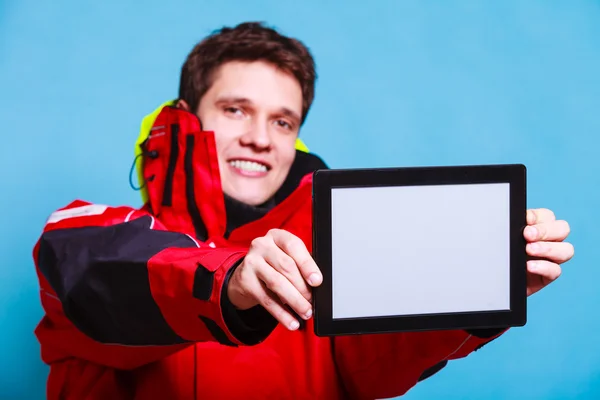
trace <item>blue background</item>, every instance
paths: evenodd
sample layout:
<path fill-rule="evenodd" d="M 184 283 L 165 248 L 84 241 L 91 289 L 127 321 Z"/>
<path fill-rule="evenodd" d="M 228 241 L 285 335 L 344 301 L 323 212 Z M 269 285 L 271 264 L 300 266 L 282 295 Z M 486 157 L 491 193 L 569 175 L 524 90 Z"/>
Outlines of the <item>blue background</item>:
<path fill-rule="evenodd" d="M 455 361 L 441 373 L 411 390 L 405 398 L 488 399 L 527 398 L 559 399 L 600 397 L 600 330 L 597 249 L 600 196 L 597 159 L 600 128 L 600 3 L 596 1 L 457 2 L 375 1 L 348 3 L 329 1 L 143 1 L 0 1 L 0 125 L 2 132 L 0 217 L 2 266 L 0 270 L 0 399 L 42 399 L 47 370 L 39 361 L 39 348 L 32 332 L 42 314 L 30 251 L 49 213 L 76 198 L 107 204 L 139 204 L 139 195 L 128 187 L 128 175 L 140 118 L 164 100 L 176 97 L 180 65 L 193 44 L 215 28 L 248 20 L 263 20 L 302 40 L 312 49 L 318 64 L 317 97 L 302 134 L 311 148 L 335 167 L 401 166 L 520 162 L 529 166 L 529 207 L 549 207 L 571 224 L 576 255 L 557 282 L 531 298 L 528 324 L 464 360 Z"/>

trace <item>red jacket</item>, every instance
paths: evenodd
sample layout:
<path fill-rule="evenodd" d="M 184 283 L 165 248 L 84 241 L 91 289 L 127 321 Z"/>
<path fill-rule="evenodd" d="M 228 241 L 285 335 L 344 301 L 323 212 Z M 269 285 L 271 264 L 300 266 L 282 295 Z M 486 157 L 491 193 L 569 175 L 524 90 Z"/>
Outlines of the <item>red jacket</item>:
<path fill-rule="evenodd" d="M 315 337 L 311 321 L 293 333 L 282 327 L 260 307 L 238 313 L 223 294 L 232 269 L 241 262 L 252 239 L 266 234 L 270 228 L 282 228 L 300 237 L 311 250 L 311 171 L 325 166 L 318 157 L 299 151 L 289 177 L 269 208 L 245 207 L 222 195 L 213 133 L 202 131 L 195 115 L 166 106 L 155 120 L 150 138 L 143 143 L 143 169 L 148 201 L 142 209 L 103 206 L 78 200 L 50 215 L 34 253 L 45 315 L 36 330 L 44 362 L 51 366 L 47 386 L 48 399 L 336 399 L 349 398 L 372 399 L 399 396 L 453 359 L 462 358 L 498 336 L 499 332 L 443 331 L 327 338 Z"/>

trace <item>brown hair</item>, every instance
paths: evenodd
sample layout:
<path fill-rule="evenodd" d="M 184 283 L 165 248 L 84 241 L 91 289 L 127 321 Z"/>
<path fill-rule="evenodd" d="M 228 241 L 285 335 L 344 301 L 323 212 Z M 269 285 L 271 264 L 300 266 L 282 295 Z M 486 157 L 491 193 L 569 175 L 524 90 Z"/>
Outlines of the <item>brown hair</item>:
<path fill-rule="evenodd" d="M 298 81 L 302 89 L 303 104 L 302 117 L 303 123 L 314 99 L 316 75 L 314 60 L 307 47 L 298 40 L 284 36 L 275 30 L 257 22 L 248 22 L 237 25 L 233 28 L 225 27 L 211 34 L 196 45 L 189 54 L 181 70 L 179 93 L 179 99 L 186 101 L 191 110 L 196 111 L 202 97 L 209 89 L 213 81 L 214 72 L 223 64 L 230 61 L 265 61 L 294 76 Z"/>

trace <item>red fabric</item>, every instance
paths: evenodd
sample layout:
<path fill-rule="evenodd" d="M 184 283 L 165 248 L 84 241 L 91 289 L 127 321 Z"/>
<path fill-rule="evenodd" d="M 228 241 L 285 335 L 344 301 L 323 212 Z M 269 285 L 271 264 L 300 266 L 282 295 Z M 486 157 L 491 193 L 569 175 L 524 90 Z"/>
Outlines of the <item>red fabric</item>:
<path fill-rule="evenodd" d="M 168 323 L 179 336 L 189 341 L 204 341 L 210 334 L 198 316 L 202 315 L 216 322 L 227 333 L 227 329 L 224 323 L 219 306 L 223 282 L 226 273 L 233 264 L 245 255 L 245 251 L 233 249 L 213 249 L 208 246 L 204 246 L 200 249 L 167 249 L 151 259 L 148 264 L 150 284 L 154 299 L 159 306 Z M 199 262 L 207 269 L 215 272 L 212 294 L 208 302 L 195 299 L 191 296 L 193 288 L 194 275 Z M 234 342 L 238 342 L 230 333 L 228 338 Z"/>
<path fill-rule="evenodd" d="M 179 335 L 196 343 L 173 346 L 156 346 L 134 347 L 98 344 L 78 331 L 63 314 L 61 304 L 42 275 L 38 273 L 41 289 L 41 301 L 46 313 L 35 332 L 41 344 L 43 361 L 50 365 L 48 399 L 174 399 L 376 399 L 402 395 L 416 384 L 423 371 L 442 361 L 466 356 L 478 346 L 490 340 L 471 337 L 464 331 L 449 331 L 325 338 L 315 337 L 311 320 L 304 329 L 292 333 L 280 326 L 262 343 L 252 346 L 229 347 L 217 343 L 197 317 L 204 314 L 217 322 L 231 340 L 236 341 L 224 325 L 219 306 L 222 282 L 226 272 L 244 253 L 252 240 L 274 228 L 286 229 L 299 236 L 311 250 L 311 176 L 307 176 L 294 193 L 263 218 L 235 230 L 227 241 L 222 237 L 226 222 L 213 137 L 210 132 L 200 132 L 197 120 L 183 111 L 165 109 L 158 117 L 155 126 L 165 126 L 165 133 L 148 141 L 148 150 L 158 150 L 159 158 L 146 160 L 145 177 L 156 176 L 149 184 L 150 204 L 137 211 L 126 207 L 108 208 L 100 215 L 78 216 L 47 224 L 46 230 L 80 226 L 105 226 L 146 215 L 150 208 L 156 221 L 154 229 L 176 231 L 194 236 L 194 228 L 188 213 L 183 165 L 186 135 L 195 134 L 194 162 L 196 201 L 209 234 L 209 240 L 200 243 L 197 249 L 167 249 L 153 257 L 147 265 L 153 297 L 166 320 Z M 170 207 L 160 205 L 170 151 L 170 127 L 174 123 L 179 123 L 179 156 L 173 183 L 173 201 Z M 216 274 L 212 297 L 206 303 L 192 297 L 193 275 L 198 262 Z M 82 207 L 90 204 L 78 201 L 66 208 Z"/>

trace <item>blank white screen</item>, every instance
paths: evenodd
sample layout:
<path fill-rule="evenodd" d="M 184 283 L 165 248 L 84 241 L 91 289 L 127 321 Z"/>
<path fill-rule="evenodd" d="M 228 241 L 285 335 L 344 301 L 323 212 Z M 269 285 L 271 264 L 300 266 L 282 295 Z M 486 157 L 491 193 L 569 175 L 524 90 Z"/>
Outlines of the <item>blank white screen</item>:
<path fill-rule="evenodd" d="M 342 318 L 497 310 L 508 310 L 510 303 L 509 282 L 510 278 L 509 225 L 509 183 L 487 184 L 352 188 L 336 188 L 332 190 L 332 266 L 333 318 Z"/>

